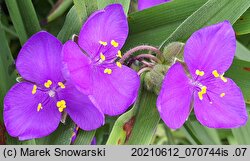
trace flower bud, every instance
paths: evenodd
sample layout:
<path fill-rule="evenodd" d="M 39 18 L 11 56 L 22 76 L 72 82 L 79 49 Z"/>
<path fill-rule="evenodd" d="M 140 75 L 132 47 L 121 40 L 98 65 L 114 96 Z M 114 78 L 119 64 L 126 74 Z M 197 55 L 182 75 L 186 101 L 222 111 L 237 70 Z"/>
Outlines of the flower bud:
<path fill-rule="evenodd" d="M 184 45 L 186 44 L 179 42 L 173 42 L 171 43 L 164 48 L 163 53 L 163 60 L 161 60 L 165 63 L 163 64 L 167 64 L 172 65 L 172 64 L 176 62 L 175 61 L 176 59 L 183 60 L 183 53 Z"/>
<path fill-rule="evenodd" d="M 169 66 L 161 64 L 156 64 L 158 65 L 155 65 L 151 71 L 146 73 L 145 75 L 144 82 L 145 80 L 145 85 L 147 89 L 156 93 L 157 94 L 158 94 L 161 88 L 161 85 L 163 80 L 166 73 L 169 68 Z"/>

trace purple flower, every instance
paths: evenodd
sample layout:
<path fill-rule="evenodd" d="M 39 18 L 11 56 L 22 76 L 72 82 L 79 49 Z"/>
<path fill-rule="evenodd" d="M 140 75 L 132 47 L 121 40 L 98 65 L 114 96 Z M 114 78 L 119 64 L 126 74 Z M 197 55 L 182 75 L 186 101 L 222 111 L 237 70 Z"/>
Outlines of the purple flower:
<path fill-rule="evenodd" d="M 242 93 L 239 87 L 229 78 L 225 78 L 223 75 L 228 69 L 232 63 L 236 48 L 236 41 L 235 34 L 230 22 L 226 21 L 198 30 L 190 37 L 186 43 L 184 50 L 184 60 L 192 76 L 188 77 L 181 63 L 176 63 L 170 68 L 165 77 L 162 86 L 157 102 L 157 106 L 161 117 L 168 127 L 176 129 L 181 127 L 187 119 L 193 105 L 196 117 L 202 125 L 212 128 L 234 128 L 239 127 L 245 124 L 248 118 L 246 110 L 246 107 Z"/>
<path fill-rule="evenodd" d="M 78 37 L 78 44 L 72 41 L 66 42 L 63 47 L 63 59 L 65 71 L 65 77 L 74 83 L 74 84 L 83 94 L 88 94 L 92 101 L 99 105 L 104 114 L 113 115 L 117 115 L 122 113 L 135 101 L 138 91 L 140 82 L 139 77 L 136 72 L 128 67 L 121 64 L 118 59 L 122 57 L 120 50 L 125 42 L 128 34 L 128 27 L 127 20 L 121 5 L 117 4 L 107 6 L 104 10 L 98 11 L 91 15 L 91 16 L 83 26 Z"/>
<path fill-rule="evenodd" d="M 53 36 L 46 32 L 39 32 L 31 37 L 22 48 L 18 56 L 16 63 L 16 68 L 20 74 L 26 81 L 14 85 L 9 91 L 5 97 L 4 102 L 4 120 L 6 128 L 9 134 L 14 137 L 19 137 L 20 140 L 23 140 L 42 137 L 47 135 L 54 131 L 58 126 L 61 119 L 62 113 L 65 110 L 75 123 L 76 122 L 83 130 L 91 130 L 100 127 L 104 122 L 104 116 L 97 106 L 92 103 L 87 96 L 82 94 L 73 86 L 68 82 L 65 81 L 61 72 L 61 53 L 62 45 L 60 41 Z"/>
<path fill-rule="evenodd" d="M 170 2 L 172 0 L 138 0 L 138 10 L 144 10 L 144 9 L 152 7 L 166 2 Z"/>

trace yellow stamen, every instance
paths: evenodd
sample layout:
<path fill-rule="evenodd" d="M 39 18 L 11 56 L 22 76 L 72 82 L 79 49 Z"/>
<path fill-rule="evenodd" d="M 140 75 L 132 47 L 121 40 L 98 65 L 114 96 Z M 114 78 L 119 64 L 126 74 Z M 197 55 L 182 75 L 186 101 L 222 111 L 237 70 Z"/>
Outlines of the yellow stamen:
<path fill-rule="evenodd" d="M 118 50 L 117 57 L 122 58 L 122 55 L 120 50 Z"/>
<path fill-rule="evenodd" d="M 199 99 L 202 100 L 203 99 L 203 95 L 206 94 L 207 90 L 207 87 L 206 86 L 202 86 L 201 89 L 200 93 L 199 91 L 198 93 Z"/>
<path fill-rule="evenodd" d="M 114 47 L 118 47 L 119 43 L 114 40 L 111 40 L 111 45 Z"/>
<path fill-rule="evenodd" d="M 212 75 L 213 73 L 214 77 L 218 78 L 220 76 L 218 72 L 216 71 L 218 70 L 213 70 Z"/>
<path fill-rule="evenodd" d="M 222 74 L 220 77 L 222 81 L 226 83 L 227 81 L 227 80 Z"/>
<path fill-rule="evenodd" d="M 202 100 L 203 100 L 203 96 L 202 92 L 198 92 L 199 99 Z"/>
<path fill-rule="evenodd" d="M 225 95 L 225 93 L 222 93 L 221 92 L 220 97 L 224 97 Z"/>
<path fill-rule="evenodd" d="M 116 61 L 116 65 L 121 68 L 122 66 L 122 64 L 118 61 L 117 63 Z"/>
<path fill-rule="evenodd" d="M 60 86 L 63 90 L 65 87 L 65 86 L 62 82 L 58 82 L 58 86 Z"/>
<path fill-rule="evenodd" d="M 215 76 L 214 77 L 218 78 L 219 76 L 221 80 L 226 83 L 227 81 L 227 79 L 222 75 L 224 74 L 220 75 L 217 71 L 218 70 L 215 70 L 211 73 Z"/>
<path fill-rule="evenodd" d="M 204 71 L 196 70 L 196 73 L 195 71 L 196 75 L 200 76 L 204 76 L 205 72 L 204 74 Z"/>
<path fill-rule="evenodd" d="M 44 85 L 46 88 L 50 88 L 51 84 L 52 86 L 52 82 L 53 81 L 49 80 L 48 81 L 44 83 Z"/>
<path fill-rule="evenodd" d="M 103 62 L 106 58 L 105 55 L 102 54 L 104 53 L 100 53 L 100 58 Z"/>
<path fill-rule="evenodd" d="M 108 68 L 107 67 L 104 71 L 105 74 L 111 74 L 112 73 L 112 69 Z"/>
<path fill-rule="evenodd" d="M 65 100 L 60 100 L 62 101 L 58 101 L 56 105 L 57 105 L 59 111 L 62 112 L 64 112 L 62 111 L 66 108 L 66 104 Z"/>
<path fill-rule="evenodd" d="M 201 91 L 204 95 L 205 94 L 207 90 L 207 87 L 206 86 L 202 86 Z"/>
<path fill-rule="evenodd" d="M 33 85 L 32 94 L 34 95 L 35 94 L 37 90 L 37 86 L 35 85 Z"/>
<path fill-rule="evenodd" d="M 39 112 L 42 108 L 43 110 L 42 104 L 40 102 L 37 107 L 37 112 Z"/>
<path fill-rule="evenodd" d="M 100 40 L 99 43 L 104 46 L 107 46 L 107 42 L 103 41 Z"/>

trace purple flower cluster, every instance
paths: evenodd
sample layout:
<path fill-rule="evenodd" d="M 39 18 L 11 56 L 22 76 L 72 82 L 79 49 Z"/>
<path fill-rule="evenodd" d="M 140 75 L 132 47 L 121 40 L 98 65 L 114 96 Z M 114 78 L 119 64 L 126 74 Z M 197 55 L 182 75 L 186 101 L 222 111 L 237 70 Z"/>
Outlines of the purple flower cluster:
<path fill-rule="evenodd" d="M 139 76 L 135 71 L 121 63 L 122 55 L 120 51 L 125 42 L 128 35 L 128 23 L 121 4 L 108 5 L 105 9 L 93 13 L 83 26 L 76 42 L 70 40 L 63 44 L 55 37 L 44 31 L 39 32 L 31 37 L 23 46 L 16 59 L 16 69 L 24 80 L 14 85 L 5 96 L 4 103 L 4 120 L 6 128 L 9 134 L 22 140 L 44 137 L 56 130 L 64 113 L 68 114 L 73 121 L 83 130 L 93 130 L 103 125 L 105 115 L 114 116 L 124 113 L 136 100 L 140 83 Z M 168 71 L 164 79 L 157 103 L 157 107 L 161 117 L 168 127 L 175 129 L 180 128 L 187 119 L 193 107 L 197 119 L 205 126 L 212 128 L 234 128 L 244 125 L 248 118 L 244 99 L 240 88 L 229 78 L 223 76 L 233 62 L 236 46 L 236 40 L 234 31 L 228 20 L 199 30 L 190 37 L 186 43 L 184 51 L 184 60 L 187 66 L 177 61 Z M 138 1 L 140 8 L 145 8 L 140 3 L 153 5 L 153 1 Z M 75 140 L 77 128 L 72 139 Z M 154 1 L 154 4 L 159 3 L 164 1 Z"/>
<path fill-rule="evenodd" d="M 121 64 L 119 60 L 122 56 L 120 51 L 128 35 L 128 27 L 127 20 L 121 5 L 115 4 L 107 7 L 103 10 L 98 11 L 91 15 L 80 31 L 78 42 L 68 41 L 63 45 L 58 39 L 46 32 L 42 31 L 32 36 L 23 46 L 16 61 L 16 69 L 25 81 L 15 84 L 9 91 L 5 97 L 4 102 L 4 120 L 7 131 L 12 137 L 17 137 L 21 140 L 43 137 L 54 131 L 58 127 L 63 112 L 66 112 L 79 127 L 84 130 L 92 130 L 104 125 L 104 113 L 111 116 L 123 113 L 135 101 L 139 87 L 140 82 L 139 77 L 135 71 Z"/>

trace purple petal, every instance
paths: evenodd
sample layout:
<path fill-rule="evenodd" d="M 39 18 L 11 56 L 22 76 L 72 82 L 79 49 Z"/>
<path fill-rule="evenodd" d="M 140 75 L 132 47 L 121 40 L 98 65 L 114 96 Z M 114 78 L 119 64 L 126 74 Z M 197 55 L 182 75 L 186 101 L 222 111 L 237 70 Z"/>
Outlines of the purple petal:
<path fill-rule="evenodd" d="M 96 101 L 96 103 L 100 105 L 101 110 L 106 114 L 112 116 L 120 114 L 126 111 L 131 104 L 133 104 L 137 96 L 140 84 L 140 80 L 139 77 L 135 71 L 126 66 L 118 67 L 114 65 L 108 67 L 112 69 L 112 73 L 110 74 L 105 74 L 104 72 L 105 66 L 101 66 L 97 68 L 94 74 L 93 82 L 94 82 L 92 99 Z"/>
<path fill-rule="evenodd" d="M 219 74 L 223 74 L 230 66 L 233 60 L 236 48 L 236 42 L 235 33 L 229 21 L 225 21 L 211 26 L 206 27 L 195 32 L 188 40 L 185 46 L 184 51 L 184 59 L 188 66 L 191 73 L 194 78 L 196 77 L 195 72 L 197 70 L 204 71 L 205 73 L 204 77 L 209 76 L 213 70 L 217 70 Z"/>
<path fill-rule="evenodd" d="M 141 10 L 155 6 L 163 3 L 171 1 L 172 0 L 138 0 L 138 10 Z"/>
<path fill-rule="evenodd" d="M 242 93 L 240 89 L 232 80 L 228 78 L 226 83 L 219 79 L 214 78 L 209 81 L 204 81 L 204 85 L 207 86 L 207 95 L 203 95 L 203 101 L 198 98 L 197 92 L 194 93 L 194 109 L 196 117 L 200 121 L 202 125 L 212 128 L 234 128 L 242 126 L 246 124 L 248 118 L 247 114 L 246 107 Z M 223 92 L 225 96 L 221 95 Z"/>
<path fill-rule="evenodd" d="M 87 94 L 91 93 L 92 89 L 92 83 L 91 68 L 90 64 L 91 62 L 89 58 L 82 52 L 77 44 L 72 41 L 67 41 L 63 46 L 62 52 L 63 66 L 63 73 L 65 77 L 65 79 L 71 82 L 75 85 L 77 89 L 81 91 L 82 93 Z"/>
<path fill-rule="evenodd" d="M 65 84 L 66 88 L 61 90 L 58 94 L 58 96 L 61 100 L 65 100 L 66 104 L 66 110 L 69 115 L 71 118 L 81 129 L 86 130 L 93 130 L 103 125 L 104 123 L 104 114 L 99 110 L 98 106 L 93 104 L 87 96 L 81 93 L 75 88 L 70 84 Z"/>
<path fill-rule="evenodd" d="M 48 95 L 38 89 L 35 95 L 32 94 L 33 84 L 25 82 L 23 83 L 19 83 L 13 86 L 9 91 L 5 97 L 4 102 L 4 120 L 6 128 L 9 134 L 14 137 L 18 137 L 20 140 L 24 140 L 43 137 L 48 135 L 54 131 L 58 126 L 60 121 L 61 115 L 56 106 L 54 100 L 50 99 Z M 37 108 L 39 103 L 42 103 L 42 108 L 38 113 Z"/>
<path fill-rule="evenodd" d="M 157 107 L 159 112 L 162 119 L 169 128 L 176 129 L 180 128 L 184 123 L 188 117 L 188 116 L 190 112 L 190 108 L 192 96 L 192 91 L 189 84 L 190 80 L 189 79 L 186 75 L 182 66 L 180 63 L 175 63 L 168 71 L 164 79 L 160 93 L 157 100 Z"/>
<path fill-rule="evenodd" d="M 98 57 L 98 59 L 101 52 L 105 55 L 107 59 L 111 59 L 115 57 L 116 57 L 118 50 L 120 50 L 123 45 L 124 44 L 128 34 L 128 25 L 126 17 L 122 7 L 120 4 L 113 4 L 108 6 L 103 10 L 95 12 L 87 21 L 83 26 L 80 32 L 78 42 L 81 48 L 87 52 L 90 56 L 92 58 Z M 112 40 L 114 40 L 120 44 L 116 47 L 114 47 L 110 44 Z M 107 46 L 102 46 L 99 42 L 99 41 L 103 41 L 107 42 Z"/>
<path fill-rule="evenodd" d="M 62 44 L 57 38 L 50 34 L 44 31 L 41 31 L 32 36 L 23 46 L 21 50 L 18 55 L 16 63 L 16 67 L 21 76 L 25 79 L 30 81 L 35 82 L 38 84 L 42 84 L 46 82 L 48 80 L 52 80 L 52 82 L 58 82 L 63 80 L 63 78 L 61 72 L 61 54 Z"/>

